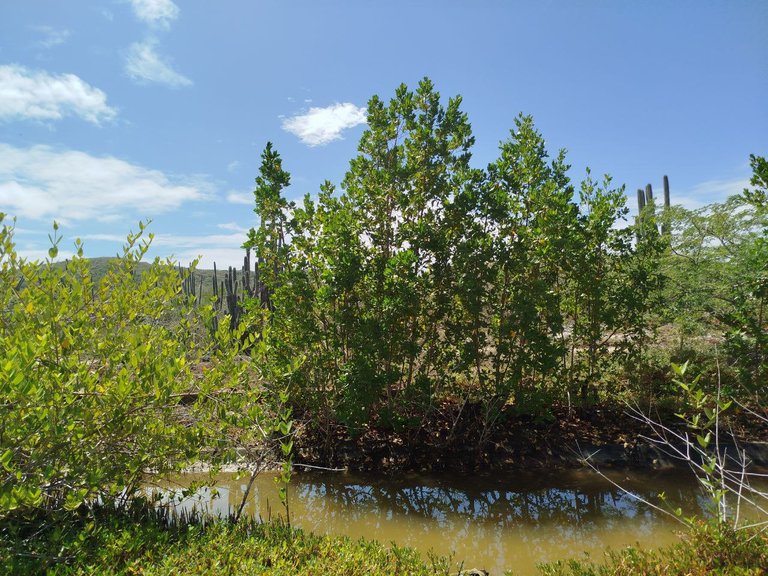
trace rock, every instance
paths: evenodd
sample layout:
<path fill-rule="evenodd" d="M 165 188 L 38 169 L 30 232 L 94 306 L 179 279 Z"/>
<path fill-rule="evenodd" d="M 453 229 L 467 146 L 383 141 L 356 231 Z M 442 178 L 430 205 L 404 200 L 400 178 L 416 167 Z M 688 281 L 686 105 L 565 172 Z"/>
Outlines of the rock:
<path fill-rule="evenodd" d="M 768 442 L 750 442 L 741 444 L 740 448 L 746 452 L 746 457 L 754 465 L 762 467 L 768 467 Z"/>
<path fill-rule="evenodd" d="M 481 569 L 473 568 L 474 569 L 464 570 L 459 573 L 459 576 L 489 576 L 489 572 L 485 570 Z"/>

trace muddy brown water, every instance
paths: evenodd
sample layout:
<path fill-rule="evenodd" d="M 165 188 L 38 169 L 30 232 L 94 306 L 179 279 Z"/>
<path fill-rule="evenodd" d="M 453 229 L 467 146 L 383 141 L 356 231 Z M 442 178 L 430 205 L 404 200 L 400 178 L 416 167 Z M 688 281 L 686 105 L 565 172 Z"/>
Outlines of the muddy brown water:
<path fill-rule="evenodd" d="M 510 569 L 514 575 L 536 574 L 537 563 L 586 557 L 601 560 L 606 547 L 618 548 L 635 544 L 645 547 L 657 547 L 677 542 L 682 525 L 617 487 L 591 470 L 570 470 L 549 474 L 509 473 L 485 476 L 429 475 L 406 474 L 390 477 L 344 473 L 295 472 L 288 490 L 292 525 L 318 533 L 373 538 L 382 542 L 414 547 L 426 555 L 431 550 L 442 555 L 452 555 L 455 563 L 464 563 L 464 568 L 482 568 L 497 576 Z M 685 514 L 703 514 L 707 502 L 692 476 L 684 473 L 609 472 L 609 478 L 649 502 L 674 509 L 680 506 Z M 239 507 L 248 479 L 231 474 L 218 475 L 214 498 L 209 490 L 181 503 L 182 508 L 194 508 L 222 516 Z M 246 514 L 263 519 L 284 515 L 273 474 L 264 473 L 257 478 L 245 508 Z M 156 484 L 161 488 L 182 487 L 207 476 L 189 474 Z M 663 492 L 666 504 L 659 500 Z"/>

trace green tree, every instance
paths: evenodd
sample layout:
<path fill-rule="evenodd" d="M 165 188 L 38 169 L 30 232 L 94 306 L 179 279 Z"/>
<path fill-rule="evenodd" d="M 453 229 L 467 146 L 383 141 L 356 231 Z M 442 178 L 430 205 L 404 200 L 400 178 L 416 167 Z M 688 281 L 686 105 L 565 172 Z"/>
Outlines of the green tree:
<path fill-rule="evenodd" d="M 564 338 L 568 345 L 568 355 L 562 360 L 570 390 L 578 391 L 582 402 L 599 400 L 601 394 L 615 394 L 618 386 L 626 385 L 623 367 L 630 367 L 628 379 L 634 383 L 640 381 L 639 366 L 644 348 L 652 336 L 656 323 L 656 313 L 664 276 L 659 263 L 667 245 L 666 236 L 660 234 L 652 199 L 638 217 L 634 226 L 622 225 L 627 213 L 624 187 L 612 188 L 610 176 L 605 175 L 601 184 L 595 183 L 589 170 L 580 187 L 578 213 L 564 264 L 563 287 L 563 312 L 567 319 L 567 329 Z"/>
<path fill-rule="evenodd" d="M 457 292 L 463 318 L 455 327 L 455 338 L 462 341 L 463 363 L 473 368 L 475 380 L 486 397 L 502 405 L 515 395 L 520 402 L 525 396 L 540 395 L 543 378 L 553 372 L 560 355 L 558 344 L 554 337 L 562 327 L 557 284 L 564 233 L 570 225 L 573 210 L 564 151 L 549 163 L 542 136 L 535 129 L 531 117 L 519 116 L 510 139 L 501 144 L 499 159 L 488 167 L 487 176 L 479 187 L 467 190 L 464 196 L 474 217 L 473 223 L 463 225 L 464 233 L 458 252 L 457 273 L 459 280 Z"/>
<path fill-rule="evenodd" d="M 727 348 L 736 361 L 740 372 L 742 384 L 757 392 L 763 388 L 768 377 L 768 301 L 768 200 L 768 161 L 762 157 L 750 155 L 750 162 L 753 172 L 750 183 L 753 188 L 747 189 L 738 197 L 741 209 L 753 216 L 742 230 L 739 247 L 730 247 L 733 266 L 737 271 L 732 279 L 734 291 L 733 307 L 719 318 L 729 327 L 726 336 Z"/>
<path fill-rule="evenodd" d="M 388 106 L 375 96 L 368 103 L 368 129 L 361 138 L 358 156 L 352 160 L 343 184 L 350 207 L 359 223 L 358 231 L 365 247 L 360 267 L 359 295 L 365 306 L 358 311 L 360 334 L 366 337 L 356 343 L 356 350 L 345 368 L 349 392 L 366 389 L 365 397 L 349 397 L 355 405 L 369 405 L 383 392 L 390 400 L 396 392 L 402 401 L 409 396 L 428 400 L 445 377 L 444 365 L 445 343 L 441 329 L 450 305 L 451 285 L 451 235 L 460 218 L 448 218 L 455 197 L 469 176 L 470 149 L 474 142 L 466 114 L 460 110 L 461 97 L 451 98 L 444 108 L 432 83 L 424 78 L 413 93 L 401 84 Z"/>
<path fill-rule="evenodd" d="M 753 170 L 752 187 L 719 203 L 715 203 L 696 210 L 686 210 L 677 206 L 673 212 L 673 230 L 670 255 L 666 262 L 668 285 L 667 294 L 669 317 L 694 319 L 694 323 L 683 324 L 682 329 L 691 332 L 695 326 L 702 333 L 722 333 L 728 362 L 724 368 L 734 370 L 741 384 L 754 391 L 759 390 L 765 380 L 767 336 L 766 303 L 768 296 L 768 215 L 765 202 L 768 177 L 765 159 L 752 155 L 751 162 Z"/>
<path fill-rule="evenodd" d="M 261 292 L 258 296 L 262 306 L 271 310 L 275 308 L 270 297 L 279 284 L 285 267 L 287 255 L 286 237 L 289 212 L 293 205 L 284 198 L 282 191 L 290 185 L 290 174 L 283 170 L 281 156 L 273 148 L 272 142 L 268 142 L 261 156 L 262 161 L 254 192 L 255 204 L 254 212 L 258 215 L 259 223 L 258 229 L 250 228 L 248 240 L 243 246 L 248 249 L 254 249 L 257 256 L 257 269 L 259 276 Z"/>

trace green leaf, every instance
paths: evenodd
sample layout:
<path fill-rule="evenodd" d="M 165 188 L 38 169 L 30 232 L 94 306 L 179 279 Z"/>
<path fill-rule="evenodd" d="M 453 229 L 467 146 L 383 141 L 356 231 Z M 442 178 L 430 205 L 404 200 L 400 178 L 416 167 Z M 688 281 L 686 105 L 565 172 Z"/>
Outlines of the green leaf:
<path fill-rule="evenodd" d="M 0 463 L 7 472 L 12 472 L 13 468 L 10 464 L 14 453 L 12 449 L 7 449 L 0 458 Z"/>

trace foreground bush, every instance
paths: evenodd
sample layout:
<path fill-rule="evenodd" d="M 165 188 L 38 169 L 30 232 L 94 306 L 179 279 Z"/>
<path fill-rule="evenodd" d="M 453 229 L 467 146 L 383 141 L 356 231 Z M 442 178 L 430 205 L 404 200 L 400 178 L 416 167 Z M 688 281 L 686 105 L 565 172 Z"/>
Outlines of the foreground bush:
<path fill-rule="evenodd" d="M 99 282 L 93 280 L 79 240 L 75 244 L 77 255 L 63 265 L 54 263 L 59 243 L 55 225 L 48 261 L 27 263 L 16 251 L 12 226 L 6 225 L 0 213 L 0 520 L 12 514 L 17 521 L 42 511 L 59 512 L 100 503 L 123 507 L 140 491 L 147 472 L 162 473 L 181 469 L 217 449 L 223 459 L 236 441 L 255 442 L 254 435 L 268 436 L 283 419 L 271 420 L 265 415 L 258 378 L 252 378 L 253 366 L 239 360 L 240 338 L 232 339 L 224 326 L 201 339 L 195 336 L 206 332 L 206 307 L 192 307 L 180 288 L 179 274 L 170 261 L 156 260 L 139 274 L 139 265 L 152 239 L 144 239 L 144 224 L 137 234 L 129 234 L 123 253 Z"/>
<path fill-rule="evenodd" d="M 617 551 L 608 551 L 604 565 L 589 560 L 551 563 L 540 567 L 541 573 L 546 576 L 631 576 L 640 574 L 654 576 L 759 575 L 768 574 L 768 533 L 751 530 L 733 530 L 724 525 L 702 524 L 691 530 L 681 543 L 659 550 L 640 550 L 632 547 Z"/>
<path fill-rule="evenodd" d="M 1 525 L 2 541 L 24 546 L 27 553 L 11 553 L 0 545 L 0 572 L 7 574 L 36 574 L 65 575 L 99 574 L 110 575 L 126 574 L 152 576 L 177 574 L 200 575 L 245 575 L 256 574 L 293 575 L 377 575 L 392 574 L 427 575 L 457 573 L 449 570 L 450 563 L 446 558 L 434 557 L 425 563 L 413 549 L 386 546 L 366 540 L 353 541 L 347 538 L 318 536 L 277 523 L 258 523 L 252 520 L 244 520 L 236 524 L 221 521 L 205 525 L 196 521 L 168 524 L 161 514 L 143 511 L 100 517 L 95 525 L 74 513 L 70 513 L 70 523 L 74 528 L 63 542 L 53 530 L 38 534 L 32 541 L 24 539 L 29 535 Z M 57 551 L 61 545 L 71 551 L 69 557 L 61 558 Z"/>

